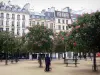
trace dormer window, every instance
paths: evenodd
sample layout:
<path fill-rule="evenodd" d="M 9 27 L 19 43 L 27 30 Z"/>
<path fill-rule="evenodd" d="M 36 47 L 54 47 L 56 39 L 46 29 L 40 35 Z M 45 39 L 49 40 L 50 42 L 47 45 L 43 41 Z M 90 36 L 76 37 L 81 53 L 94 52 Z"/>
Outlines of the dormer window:
<path fill-rule="evenodd" d="M 4 18 L 4 13 L 1 13 L 0 16 L 2 18 Z"/>

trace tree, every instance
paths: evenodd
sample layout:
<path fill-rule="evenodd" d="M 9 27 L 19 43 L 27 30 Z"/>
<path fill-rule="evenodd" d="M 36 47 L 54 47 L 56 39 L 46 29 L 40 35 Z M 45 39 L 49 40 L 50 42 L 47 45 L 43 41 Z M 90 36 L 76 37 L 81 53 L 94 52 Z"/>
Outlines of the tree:
<path fill-rule="evenodd" d="M 35 52 L 48 52 L 48 51 L 50 47 L 51 42 L 52 43 L 50 36 L 53 36 L 53 34 L 52 30 L 45 28 L 47 27 L 37 25 L 35 26 L 34 26 L 31 28 L 29 28 L 29 32 L 27 36 L 28 38 L 28 42 L 32 44 L 32 47 Z"/>
<path fill-rule="evenodd" d="M 67 48 L 68 36 L 68 32 L 63 32 L 61 31 L 57 36 L 55 39 L 56 43 L 55 47 L 56 46 L 55 52 L 56 50 L 56 52 L 60 52 L 64 53 L 64 64 L 65 62 L 66 56 L 66 52 L 68 49 Z"/>
<path fill-rule="evenodd" d="M 14 50 L 15 58 L 15 62 L 17 63 L 19 59 L 18 60 L 19 55 L 22 51 L 22 49 L 24 42 L 22 41 L 22 37 L 15 37 L 15 41 L 14 39 L 15 43 L 15 47 L 14 48 L 15 52 Z M 23 49 L 23 51 L 24 51 L 24 50 Z"/>
<path fill-rule="evenodd" d="M 12 52 L 14 44 L 14 36 L 12 35 L 8 32 L 0 32 L 0 49 L 4 54 L 5 52 L 5 60 L 6 58 L 5 62 L 6 66 L 8 63 L 8 54 Z"/>
<path fill-rule="evenodd" d="M 78 18 L 77 22 L 73 24 L 74 28 L 71 35 L 75 36 L 74 37 L 74 41 L 78 43 L 76 44 L 78 44 L 76 48 L 81 48 L 78 50 L 82 51 L 87 52 L 93 52 L 94 56 L 93 67 L 94 71 L 96 71 L 96 52 L 98 52 L 100 48 L 100 41 L 99 43 L 100 39 L 99 40 L 100 36 L 100 19 L 99 15 L 100 17 L 100 12 L 95 12 L 97 13 L 85 14 Z"/>
<path fill-rule="evenodd" d="M 36 25 L 34 26 L 27 29 L 29 29 L 29 33 L 27 35 L 28 45 L 28 49 L 29 47 L 30 52 L 35 52 L 40 53 L 49 52 L 52 42 L 52 38 L 51 40 L 50 36 L 53 36 L 53 33 L 51 29 L 47 29 L 46 27 L 38 25 Z"/>

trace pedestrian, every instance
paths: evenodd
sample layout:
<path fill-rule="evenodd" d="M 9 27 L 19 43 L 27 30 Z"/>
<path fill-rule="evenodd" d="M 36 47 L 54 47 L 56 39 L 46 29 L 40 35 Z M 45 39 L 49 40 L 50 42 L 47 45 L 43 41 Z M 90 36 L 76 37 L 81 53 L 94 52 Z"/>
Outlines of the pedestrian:
<path fill-rule="evenodd" d="M 50 71 L 51 67 L 50 69 L 51 61 L 49 55 L 46 55 L 45 60 L 45 70 L 46 72 Z"/>
<path fill-rule="evenodd" d="M 39 53 L 38 60 L 39 66 L 41 69 L 42 65 L 42 59 L 40 54 Z"/>

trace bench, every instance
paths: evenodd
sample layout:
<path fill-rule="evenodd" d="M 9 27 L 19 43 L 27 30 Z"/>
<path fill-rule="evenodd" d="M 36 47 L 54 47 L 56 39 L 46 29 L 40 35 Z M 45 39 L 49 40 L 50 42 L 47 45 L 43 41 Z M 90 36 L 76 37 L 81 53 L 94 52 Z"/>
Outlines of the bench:
<path fill-rule="evenodd" d="M 80 64 L 76 61 L 78 61 L 78 59 L 66 59 L 65 62 L 66 66 L 68 66 L 68 64 L 75 64 L 75 67 L 77 67 L 77 64 Z"/>

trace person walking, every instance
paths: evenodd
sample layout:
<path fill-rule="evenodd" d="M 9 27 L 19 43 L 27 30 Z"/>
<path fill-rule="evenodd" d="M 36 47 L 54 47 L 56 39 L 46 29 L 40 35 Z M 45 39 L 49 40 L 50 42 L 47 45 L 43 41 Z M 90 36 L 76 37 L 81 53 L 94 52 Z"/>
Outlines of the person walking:
<path fill-rule="evenodd" d="M 46 72 L 50 71 L 51 60 L 50 59 L 49 55 L 46 55 L 45 60 L 45 70 Z"/>

